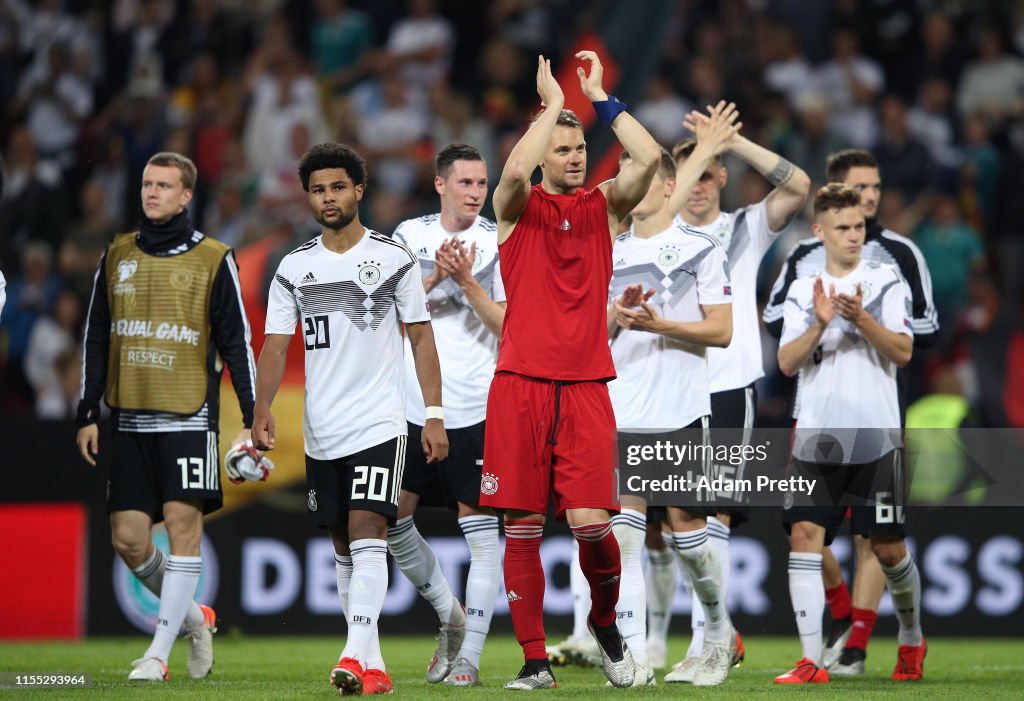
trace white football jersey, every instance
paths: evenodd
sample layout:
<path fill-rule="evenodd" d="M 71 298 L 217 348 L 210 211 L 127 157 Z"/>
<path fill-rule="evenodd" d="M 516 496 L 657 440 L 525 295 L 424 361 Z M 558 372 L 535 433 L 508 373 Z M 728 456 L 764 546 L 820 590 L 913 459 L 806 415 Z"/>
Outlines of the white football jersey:
<path fill-rule="evenodd" d="M 496 365 L 498 339 L 487 328 L 470 305 L 460 287 L 450 278 L 446 278 L 427 294 L 437 350 L 441 366 L 446 428 L 465 428 L 485 420 L 487 395 Z M 498 262 L 497 229 L 495 222 L 478 216 L 472 226 L 457 235 L 468 249 L 475 241 L 476 247 L 473 274 L 481 286 L 495 302 L 506 302 Z M 394 238 L 405 244 L 419 260 L 422 277 L 427 277 L 435 268 L 435 251 L 453 235 L 443 228 L 438 213 L 402 222 L 395 231 Z M 415 371 L 410 344 L 406 339 L 405 376 L 408 421 L 421 427 L 425 422 L 424 402 Z"/>
<path fill-rule="evenodd" d="M 859 464 L 871 462 L 902 445 L 901 425 L 896 378 L 897 366 L 876 350 L 853 324 L 837 314 L 825 330 L 818 347 L 800 370 L 798 385 L 799 402 L 793 456 L 809 462 Z M 913 337 L 911 321 L 912 311 L 909 289 L 895 267 L 862 260 L 855 269 L 840 279 L 824 272 L 794 281 L 785 302 L 781 347 L 802 336 L 814 322 L 813 287 L 816 278 L 821 277 L 827 295 L 833 284 L 837 294 L 855 294 L 857 283 L 861 285 L 864 309 L 888 330 Z"/>
<path fill-rule="evenodd" d="M 325 248 L 319 236 L 288 254 L 281 262 L 269 290 L 266 334 L 293 334 L 299 322 L 305 345 L 305 400 L 303 426 L 306 453 L 317 460 L 339 459 L 406 433 L 403 352 L 400 324 L 429 321 L 430 317 L 416 259 L 405 246 L 367 228 L 360 242 L 341 255 Z"/>
<path fill-rule="evenodd" d="M 756 290 L 758 270 L 764 255 L 781 232 L 772 232 L 768 224 L 765 199 L 758 203 L 732 212 L 723 212 L 711 223 L 694 228 L 715 238 L 724 248 L 727 256 L 734 297 L 733 308 L 733 335 L 730 345 L 725 348 L 707 348 L 712 393 L 745 387 L 764 375 Z M 677 214 L 676 221 L 682 224 L 683 220 Z"/>
<path fill-rule="evenodd" d="M 617 378 L 608 385 L 619 431 L 639 433 L 679 429 L 710 413 L 710 394 L 706 347 L 644 331 L 620 329 L 610 343 Z M 675 225 L 647 240 L 628 233 L 617 238 L 613 248 L 613 276 L 611 282 L 611 299 L 618 298 L 627 286 L 638 283 L 656 291 L 649 301 L 663 318 L 675 321 L 694 322 L 705 318 L 701 304 L 728 304 L 733 302 L 725 251 L 714 239 L 697 231 Z"/>

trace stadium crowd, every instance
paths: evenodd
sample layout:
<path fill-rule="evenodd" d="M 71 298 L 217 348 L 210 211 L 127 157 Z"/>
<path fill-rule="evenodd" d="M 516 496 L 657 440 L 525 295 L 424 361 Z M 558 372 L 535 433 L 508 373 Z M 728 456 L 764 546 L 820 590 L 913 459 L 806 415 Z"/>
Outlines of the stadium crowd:
<path fill-rule="evenodd" d="M 536 55 L 565 56 L 575 30 L 597 26 L 601 3 L 564 0 L 434 1 L 252 0 L 0 0 L 0 139 L 7 179 L 0 205 L 0 265 L 8 281 L 8 297 L 0 323 L 0 403 L 6 412 L 33 412 L 43 418 L 72 418 L 78 398 L 82 317 L 100 253 L 113 234 L 136 227 L 140 212 L 136 186 L 149 156 L 166 149 L 193 157 L 201 175 L 190 213 L 197 228 L 244 253 L 251 246 L 267 251 L 263 290 L 283 254 L 314 235 L 297 171 L 298 158 L 313 144 L 331 140 L 350 144 L 367 157 L 370 179 L 362 214 L 367 225 L 388 235 L 403 220 L 434 208 L 433 159 L 436 150 L 457 140 L 477 147 L 489 165 L 492 184 L 537 103 L 532 66 Z M 913 358 L 911 399 L 930 393 L 964 396 L 980 425 L 1024 425 L 1024 361 L 1018 307 L 1024 285 L 1024 211 L 1015 187 L 1024 177 L 1024 7 L 1010 0 L 808 3 L 797 0 L 678 0 L 660 62 L 631 111 L 664 146 L 683 138 L 685 113 L 725 98 L 738 104 L 748 137 L 789 159 L 823 186 L 826 154 L 848 147 L 869 148 L 877 155 L 885 186 L 879 220 L 915 240 L 927 260 L 942 328 L 939 344 Z M 722 204 L 729 209 L 759 201 L 770 187 L 758 173 L 727 158 L 731 182 Z M 765 347 L 764 419 L 785 419 L 789 384 L 776 370 L 775 347 Z M 762 300 L 791 246 L 811 234 L 806 214 L 776 244 L 759 276 Z"/>

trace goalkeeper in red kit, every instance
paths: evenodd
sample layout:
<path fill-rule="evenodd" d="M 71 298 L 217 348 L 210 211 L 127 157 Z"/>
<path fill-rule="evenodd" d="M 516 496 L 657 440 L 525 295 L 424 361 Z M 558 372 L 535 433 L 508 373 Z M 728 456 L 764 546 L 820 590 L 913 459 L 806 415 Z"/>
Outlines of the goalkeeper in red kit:
<path fill-rule="evenodd" d="M 617 469 L 614 464 L 616 427 L 606 383 L 615 377 L 607 336 L 606 310 L 612 267 L 612 242 L 621 222 L 646 194 L 659 162 L 661 148 L 619 100 L 603 92 L 601 62 L 593 51 L 581 51 L 575 56 L 589 64 L 589 73 L 578 67 L 581 90 L 591 100 L 600 122 L 608 124 L 631 157 L 614 179 L 585 191 L 587 151 L 582 125 L 576 114 L 564 109 L 564 94 L 551 72 L 550 61 L 538 58 L 537 89 L 544 107 L 510 154 L 492 199 L 498 225 L 499 258 L 508 300 L 495 376 L 488 397 L 481 504 L 503 510 L 506 536 L 504 579 L 515 631 L 526 661 L 518 677 L 505 685 L 510 689 L 554 688 L 555 682 L 546 658 L 543 619 L 544 575 L 539 553 L 545 513 L 553 496 L 558 519 L 566 519 L 580 547 L 580 564 L 591 588 L 592 608 L 588 624 L 600 647 L 605 674 L 614 686 L 627 687 L 633 683 L 634 663 L 614 622 L 620 571 L 619 548 L 611 531 L 610 514 L 619 510 Z M 540 185 L 531 186 L 531 177 L 538 164 L 543 175 Z"/>

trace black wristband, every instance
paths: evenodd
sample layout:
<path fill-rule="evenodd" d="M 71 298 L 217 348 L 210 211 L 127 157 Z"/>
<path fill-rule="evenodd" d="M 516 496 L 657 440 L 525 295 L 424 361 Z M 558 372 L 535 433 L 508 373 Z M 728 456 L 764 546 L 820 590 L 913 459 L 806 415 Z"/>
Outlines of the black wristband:
<path fill-rule="evenodd" d="M 75 419 L 76 427 L 80 429 L 86 426 L 98 423 L 99 413 L 99 407 L 93 404 L 83 401 L 79 401 Z"/>

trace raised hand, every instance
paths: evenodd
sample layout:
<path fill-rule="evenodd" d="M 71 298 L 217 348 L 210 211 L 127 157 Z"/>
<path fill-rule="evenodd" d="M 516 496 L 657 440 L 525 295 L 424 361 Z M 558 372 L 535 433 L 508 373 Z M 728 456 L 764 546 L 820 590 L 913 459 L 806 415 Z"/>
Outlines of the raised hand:
<path fill-rule="evenodd" d="M 474 241 L 467 250 L 464 243 L 455 236 L 451 240 L 443 243 L 437 254 L 438 265 L 459 285 L 463 285 L 473 277 L 473 267 L 476 255 L 476 245 Z"/>
<path fill-rule="evenodd" d="M 627 286 L 617 301 L 623 308 L 627 308 L 637 307 L 648 300 L 654 293 L 653 287 L 644 293 L 642 284 L 638 283 Z"/>
<path fill-rule="evenodd" d="M 631 330 L 645 331 L 655 333 L 661 333 L 662 329 L 661 324 L 663 320 L 655 307 L 645 300 L 641 302 L 639 309 L 628 309 L 616 301 L 615 305 L 616 311 L 616 321 L 620 327 Z"/>
<path fill-rule="evenodd" d="M 830 296 L 836 312 L 843 318 L 855 323 L 864 311 L 863 306 L 863 297 L 861 285 L 859 282 L 856 286 L 856 292 L 854 295 L 840 294 L 836 295 L 833 288 Z"/>
<path fill-rule="evenodd" d="M 553 76 L 551 69 L 550 61 L 540 55 L 538 58 L 537 81 L 537 91 L 542 103 L 546 107 L 550 107 L 560 110 L 564 104 L 564 95 L 562 90 L 557 81 Z"/>
<path fill-rule="evenodd" d="M 712 148 L 714 155 L 719 155 L 727 151 L 738 136 L 742 123 L 737 121 L 739 116 L 734 103 L 727 103 L 723 100 L 713 107 L 708 106 L 708 116 L 696 111 L 691 111 L 684 120 L 684 127 L 695 133 L 698 144 L 705 144 Z"/>
<path fill-rule="evenodd" d="M 596 53 L 592 51 L 583 50 L 575 54 L 576 58 L 590 63 L 590 71 L 588 76 L 583 67 L 577 67 L 577 74 L 579 78 L 582 92 L 591 102 L 608 100 L 607 94 L 603 88 L 603 67 Z"/>
<path fill-rule="evenodd" d="M 835 307 L 830 296 L 825 292 L 822 279 L 819 277 L 814 281 L 813 292 L 813 308 L 815 316 L 822 327 L 827 327 L 834 317 L 835 311 Z M 829 287 L 831 292 L 834 295 L 834 285 Z"/>

